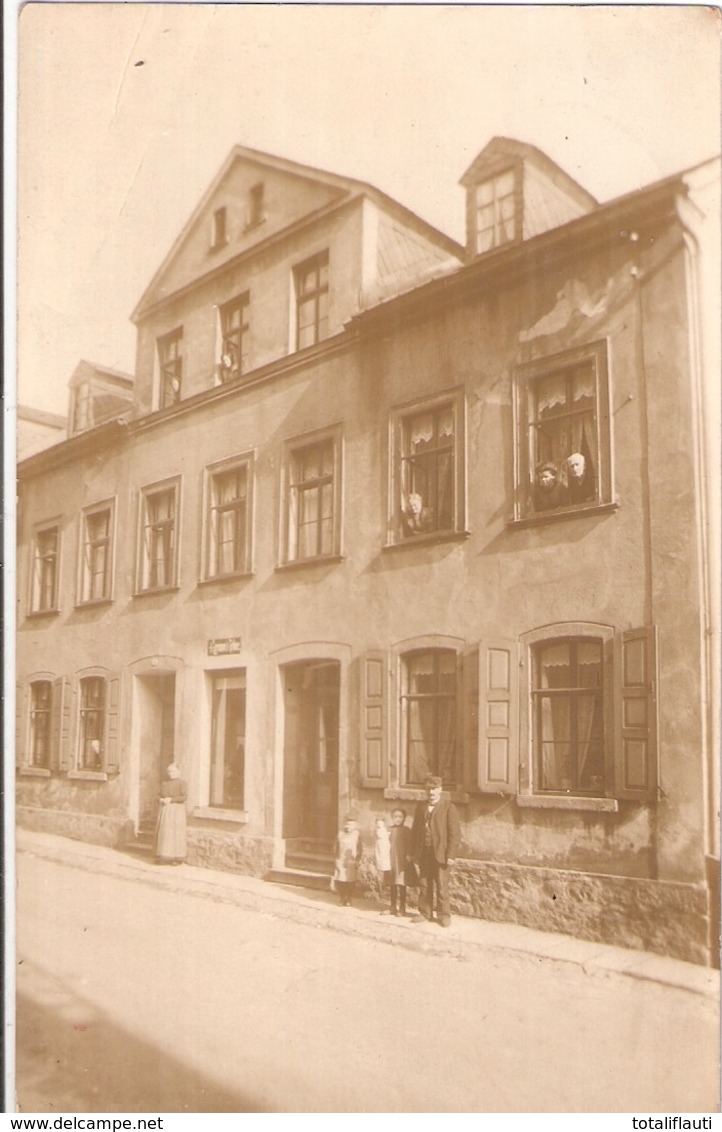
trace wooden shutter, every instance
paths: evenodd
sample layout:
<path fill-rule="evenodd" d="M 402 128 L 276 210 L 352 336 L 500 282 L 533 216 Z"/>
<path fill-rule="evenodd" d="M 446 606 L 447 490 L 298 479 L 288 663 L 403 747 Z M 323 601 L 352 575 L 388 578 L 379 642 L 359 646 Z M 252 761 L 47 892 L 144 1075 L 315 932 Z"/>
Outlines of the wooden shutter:
<path fill-rule="evenodd" d="M 26 722 L 25 697 L 22 684 L 18 683 L 16 686 L 16 718 L 15 741 L 15 768 L 19 768 L 25 764 L 25 760 L 24 739 L 27 731 Z"/>
<path fill-rule="evenodd" d="M 461 737 L 460 748 L 461 764 L 459 768 L 459 780 L 466 787 L 472 789 L 478 787 L 479 735 L 479 645 L 464 652 L 462 659 L 462 707 L 459 733 Z"/>
<path fill-rule="evenodd" d="M 119 728 L 119 692 L 120 678 L 115 675 L 108 678 L 106 692 L 107 697 L 106 722 L 106 736 L 104 766 L 107 774 L 118 774 L 120 767 Z"/>
<path fill-rule="evenodd" d="M 50 753 L 51 767 L 61 771 L 68 771 L 71 765 L 70 746 L 70 726 L 71 692 L 70 680 L 66 677 L 62 677 L 53 681 L 52 690 L 51 723 L 51 748 Z"/>
<path fill-rule="evenodd" d="M 657 636 L 655 626 L 625 632 L 618 638 L 616 653 L 617 664 L 615 677 L 616 695 L 615 794 L 618 799 L 648 800 L 656 798 L 657 780 Z"/>
<path fill-rule="evenodd" d="M 370 651 L 362 658 L 361 703 L 361 755 L 360 764 L 361 782 L 364 787 L 384 788 L 388 783 L 388 661 L 385 652 Z"/>
<path fill-rule="evenodd" d="M 518 780 L 518 655 L 516 641 L 488 641 L 482 643 L 480 654 L 480 679 L 478 785 L 480 790 L 491 793 L 516 793 Z"/>

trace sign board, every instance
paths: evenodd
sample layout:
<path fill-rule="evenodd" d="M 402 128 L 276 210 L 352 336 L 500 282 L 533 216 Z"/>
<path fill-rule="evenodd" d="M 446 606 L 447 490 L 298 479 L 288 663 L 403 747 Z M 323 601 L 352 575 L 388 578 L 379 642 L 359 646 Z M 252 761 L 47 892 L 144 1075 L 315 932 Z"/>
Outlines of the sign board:
<path fill-rule="evenodd" d="M 235 654 L 239 654 L 241 650 L 241 637 L 232 637 L 234 638 L 213 639 L 208 641 L 207 650 L 209 656 L 217 656 Z"/>

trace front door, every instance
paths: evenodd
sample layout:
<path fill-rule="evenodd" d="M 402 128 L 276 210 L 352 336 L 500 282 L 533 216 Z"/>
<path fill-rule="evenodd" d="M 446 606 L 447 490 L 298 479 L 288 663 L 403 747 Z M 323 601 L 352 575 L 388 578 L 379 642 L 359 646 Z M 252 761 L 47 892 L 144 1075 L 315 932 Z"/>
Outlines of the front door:
<path fill-rule="evenodd" d="M 340 665 L 338 661 L 316 660 L 286 665 L 283 670 L 285 723 L 283 836 L 286 840 L 287 853 L 327 854 L 331 852 L 338 825 L 338 770 Z"/>
<path fill-rule="evenodd" d="M 140 754 L 139 767 L 139 801 L 138 812 L 141 825 L 146 825 L 155 819 L 160 785 L 164 778 L 168 764 L 174 760 L 175 698 L 175 675 L 171 673 L 137 676 L 135 680 L 135 709 L 138 713 L 137 730 Z"/>

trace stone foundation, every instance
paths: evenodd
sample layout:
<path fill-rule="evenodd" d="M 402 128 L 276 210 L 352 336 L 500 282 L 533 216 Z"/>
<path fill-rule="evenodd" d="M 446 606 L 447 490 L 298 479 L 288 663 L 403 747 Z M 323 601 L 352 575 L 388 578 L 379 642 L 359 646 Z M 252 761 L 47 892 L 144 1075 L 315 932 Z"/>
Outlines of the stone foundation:
<path fill-rule="evenodd" d="M 124 832 L 128 823 L 125 818 L 74 811 L 48 810 L 37 807 L 20 806 L 16 807 L 16 820 L 18 825 L 26 829 L 38 832 L 53 834 L 76 840 L 109 847 L 115 847 L 122 843 Z"/>
<path fill-rule="evenodd" d="M 272 866 L 273 847 L 271 839 L 258 838 L 220 833 L 188 827 L 188 864 L 259 877 L 263 876 Z"/>

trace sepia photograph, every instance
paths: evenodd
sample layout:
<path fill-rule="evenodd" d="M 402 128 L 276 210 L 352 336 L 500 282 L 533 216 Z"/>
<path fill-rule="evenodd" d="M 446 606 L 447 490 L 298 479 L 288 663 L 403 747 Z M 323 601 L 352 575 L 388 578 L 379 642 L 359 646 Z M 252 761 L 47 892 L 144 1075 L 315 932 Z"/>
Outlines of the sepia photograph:
<path fill-rule="evenodd" d="M 720 1103 L 720 128 L 721 11 L 705 6 L 29 2 L 17 10 L 15 326 L 6 317 L 5 431 L 17 458 L 6 472 L 6 647 L 6 752 L 5 1111 L 23 1114 L 138 1114 L 126 1127 L 173 1131 L 173 1114 L 485 1114 L 622 1114 L 640 1114 L 635 1128 L 711 1128 Z"/>

